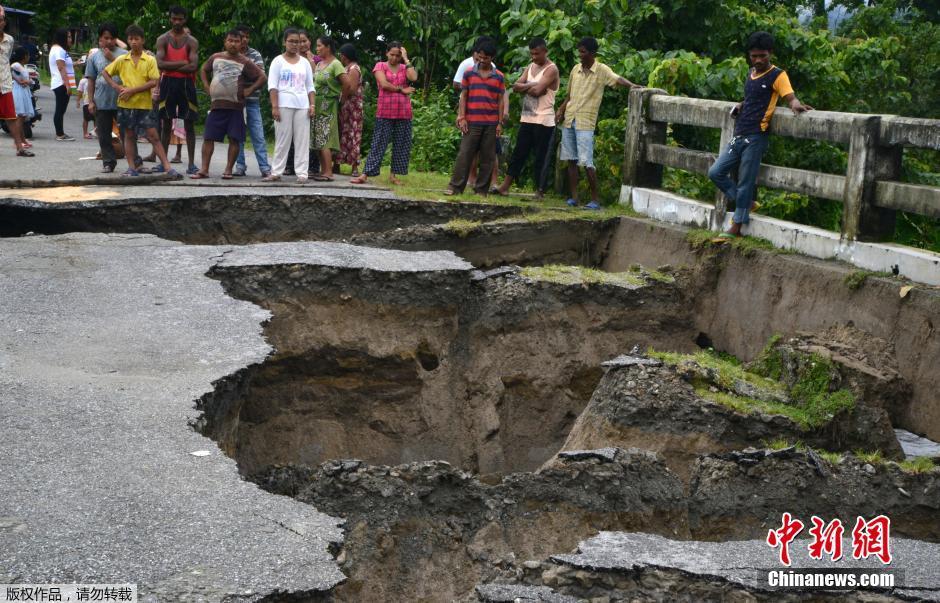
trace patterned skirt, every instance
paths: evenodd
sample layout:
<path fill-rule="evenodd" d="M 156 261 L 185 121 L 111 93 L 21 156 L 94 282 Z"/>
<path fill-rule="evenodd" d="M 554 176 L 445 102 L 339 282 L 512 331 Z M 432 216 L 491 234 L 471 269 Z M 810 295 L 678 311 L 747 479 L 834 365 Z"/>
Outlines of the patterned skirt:
<path fill-rule="evenodd" d="M 363 96 L 359 94 L 350 98 L 340 106 L 340 152 L 338 156 L 338 162 L 351 165 L 358 164 L 360 160 L 360 150 L 363 126 Z"/>

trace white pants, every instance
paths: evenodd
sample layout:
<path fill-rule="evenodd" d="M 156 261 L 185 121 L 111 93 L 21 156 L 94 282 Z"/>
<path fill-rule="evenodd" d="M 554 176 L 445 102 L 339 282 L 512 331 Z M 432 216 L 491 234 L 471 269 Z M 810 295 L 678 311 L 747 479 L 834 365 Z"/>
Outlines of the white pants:
<path fill-rule="evenodd" d="M 280 120 L 275 122 L 275 139 L 274 158 L 272 168 L 272 174 L 278 176 L 283 174 L 292 141 L 294 148 L 294 169 L 297 177 L 307 178 L 309 161 L 308 151 L 310 132 L 310 123 L 309 112 L 307 108 L 300 109 L 294 108 L 280 107 Z"/>

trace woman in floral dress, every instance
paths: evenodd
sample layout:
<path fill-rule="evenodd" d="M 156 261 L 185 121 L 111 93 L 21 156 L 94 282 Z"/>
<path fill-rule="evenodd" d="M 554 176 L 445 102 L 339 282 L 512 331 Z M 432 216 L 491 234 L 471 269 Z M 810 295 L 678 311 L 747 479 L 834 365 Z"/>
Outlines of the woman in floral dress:
<path fill-rule="evenodd" d="M 350 44 L 344 44 L 339 50 L 339 58 L 345 69 L 346 79 L 342 94 L 340 110 L 340 151 L 336 158 L 336 164 L 333 171 L 338 171 L 339 164 L 345 163 L 352 166 L 352 176 L 356 178 L 359 174 L 358 170 L 363 124 L 363 92 L 361 72 L 357 59 L 357 52 L 354 46 Z"/>
<path fill-rule="evenodd" d="M 311 123 L 311 133 L 310 148 L 319 151 L 321 172 L 312 178 L 318 181 L 333 181 L 333 167 L 332 152 L 340 150 L 339 131 L 339 101 L 346 78 L 345 70 L 340 62 L 335 56 L 335 41 L 328 37 L 319 37 L 316 42 L 316 51 L 321 60 L 316 66 L 314 73 L 314 82 L 317 94 L 315 115 Z"/>

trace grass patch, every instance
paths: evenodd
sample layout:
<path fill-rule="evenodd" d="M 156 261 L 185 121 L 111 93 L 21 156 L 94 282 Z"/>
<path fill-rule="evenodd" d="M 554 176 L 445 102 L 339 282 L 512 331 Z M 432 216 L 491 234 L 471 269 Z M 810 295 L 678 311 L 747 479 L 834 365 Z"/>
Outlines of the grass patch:
<path fill-rule="evenodd" d="M 869 277 L 878 277 L 882 278 L 895 276 L 891 273 L 887 272 L 877 272 L 865 270 L 856 270 L 846 275 L 842 282 L 851 290 L 858 290 L 864 285 Z"/>
<path fill-rule="evenodd" d="M 831 464 L 835 465 L 840 464 L 843 460 L 843 455 L 836 452 L 832 452 L 824 450 L 816 450 L 817 454 Z"/>
<path fill-rule="evenodd" d="M 802 408 L 781 403 L 765 401 L 724 392 L 713 392 L 707 387 L 696 387 L 695 391 L 697 395 L 707 400 L 744 414 L 754 414 L 760 412 L 767 414 L 780 415 L 787 417 L 803 428 L 808 429 L 817 426 L 811 422 L 813 418 Z"/>
<path fill-rule="evenodd" d="M 812 448 L 805 445 L 805 443 L 799 440 L 792 442 L 785 438 L 777 438 L 772 440 L 764 440 L 762 443 L 765 448 L 772 450 L 781 450 L 793 446 L 799 451 L 805 453 L 811 451 L 816 453 L 819 457 L 824 459 L 834 465 L 841 463 L 844 457 L 841 453 Z"/>
<path fill-rule="evenodd" d="M 387 174 L 370 179 L 371 183 L 380 186 L 387 186 L 397 195 L 407 199 L 453 202 L 470 202 L 494 205 L 522 207 L 533 211 L 533 221 L 541 212 L 553 211 L 553 216 L 536 219 L 538 220 L 569 219 L 602 220 L 622 216 L 639 216 L 629 205 L 617 204 L 603 207 L 600 211 L 592 211 L 579 208 L 571 209 L 565 203 L 566 197 L 547 192 L 542 200 L 535 200 L 533 189 L 525 189 L 525 193 L 520 194 L 518 190 L 512 191 L 506 196 L 493 195 L 481 196 L 468 189 L 460 195 L 447 196 L 443 193 L 448 187 L 450 178 L 448 174 L 432 172 L 412 172 L 408 175 L 400 177 L 402 185 L 389 185 Z"/>
<path fill-rule="evenodd" d="M 751 370 L 764 377 L 776 381 L 786 378 L 787 382 L 791 384 L 789 392 L 793 402 L 804 410 L 810 425 L 822 425 L 841 412 L 855 408 L 855 397 L 849 389 L 829 390 L 836 370 L 830 361 L 817 354 L 791 353 L 786 360 L 778 344 L 781 338 L 780 334 L 774 334 L 770 339 L 756 360 L 751 366 Z M 784 371 L 795 371 L 795 375 L 784 375 Z"/>
<path fill-rule="evenodd" d="M 789 440 L 785 438 L 777 438 L 769 441 L 766 440 L 762 442 L 765 448 L 772 450 L 780 450 L 795 446 L 799 447 L 802 443 L 800 442 L 793 443 Z"/>
<path fill-rule="evenodd" d="M 482 224 L 482 222 L 478 221 L 467 220 L 462 218 L 456 218 L 451 220 L 444 225 L 444 229 L 456 235 L 461 238 L 465 238 L 478 229 Z"/>
<path fill-rule="evenodd" d="M 855 402 L 854 396 L 847 388 L 829 392 L 834 369 L 830 362 L 817 355 L 800 355 L 796 360 L 797 373 L 795 381 L 790 387 L 780 381 L 783 371 L 783 360 L 779 349 L 773 346 L 779 341 L 779 336 L 774 336 L 762 354 L 763 361 L 754 372 L 745 369 L 737 358 L 711 351 L 703 350 L 690 355 L 670 352 L 647 351 L 648 355 L 658 359 L 668 365 L 675 366 L 691 361 L 706 370 L 707 376 L 693 377 L 693 386 L 701 397 L 743 413 L 758 411 L 786 416 L 804 428 L 816 428 L 824 425 L 841 412 L 854 408 Z M 762 390 L 787 394 L 790 403 L 768 400 L 760 400 L 734 393 L 738 382 L 745 382 Z M 717 392 L 711 391 L 713 385 L 723 391 Z"/>
<path fill-rule="evenodd" d="M 930 457 L 916 457 L 915 458 L 897 462 L 898 467 L 904 471 L 910 473 L 919 474 L 929 472 L 937 469 L 937 466 Z"/>
<path fill-rule="evenodd" d="M 720 354 L 711 351 L 703 350 L 690 354 L 685 354 L 669 352 L 659 352 L 649 348 L 647 354 L 652 357 L 656 358 L 669 365 L 674 366 L 678 365 L 684 361 L 691 360 L 704 368 L 713 370 L 717 376 L 717 385 L 727 390 L 731 390 L 734 386 L 735 381 L 744 381 L 763 389 L 781 392 L 785 389 L 783 385 L 777 381 L 765 378 L 760 375 L 746 371 L 736 357 L 734 361 L 728 360 L 728 355 Z"/>
<path fill-rule="evenodd" d="M 776 348 L 777 345 L 782 338 L 782 335 L 775 333 L 769 340 L 756 359 L 753 364 L 752 370 L 757 373 L 771 379 L 778 380 L 782 377 L 783 370 L 782 358 Z"/>
<path fill-rule="evenodd" d="M 853 452 L 854 456 L 860 460 L 860 461 L 874 465 L 883 464 L 885 460 L 881 451 L 880 450 L 872 451 L 866 451 L 858 449 Z"/>
<path fill-rule="evenodd" d="M 730 239 L 725 243 L 714 243 L 713 239 L 719 236 L 720 232 L 703 229 L 694 229 L 687 232 L 686 239 L 692 248 L 696 250 L 723 247 L 730 247 L 736 249 L 745 256 L 750 256 L 759 251 L 765 251 L 780 254 L 786 254 L 793 253 L 789 250 L 775 247 L 770 241 L 755 237 L 746 236 Z"/>
<path fill-rule="evenodd" d="M 635 273 L 627 272 L 613 273 L 579 266 L 557 265 L 548 265 L 537 267 L 526 267 L 521 270 L 522 275 L 535 280 L 546 281 L 565 285 L 588 284 L 607 284 L 619 286 L 640 286 L 646 283 L 645 279 Z"/>

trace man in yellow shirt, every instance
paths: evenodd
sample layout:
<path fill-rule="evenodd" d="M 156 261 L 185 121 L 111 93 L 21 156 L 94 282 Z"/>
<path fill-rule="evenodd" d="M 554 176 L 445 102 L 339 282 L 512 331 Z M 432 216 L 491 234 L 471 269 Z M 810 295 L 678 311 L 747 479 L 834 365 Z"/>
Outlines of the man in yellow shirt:
<path fill-rule="evenodd" d="M 568 97 L 556 112 L 556 123 L 563 122 L 560 160 L 569 162 L 567 170 L 570 194 L 567 204 L 572 207 L 578 205 L 578 165 L 584 167 L 589 182 L 592 200 L 585 206 L 589 209 L 599 209 L 596 173 L 593 161 L 594 131 L 605 87 L 621 86 L 632 88 L 642 87 L 616 74 L 606 65 L 596 60 L 598 41 L 592 37 L 585 37 L 577 43 L 580 63 L 572 69 L 568 86 Z"/>
<path fill-rule="evenodd" d="M 117 119 L 120 127 L 124 129 L 124 142 L 126 158 L 129 166 L 123 176 L 138 176 L 139 172 L 135 168 L 135 161 L 137 157 L 137 137 L 143 135 L 150 142 L 166 173 L 177 178 L 181 177 L 170 165 L 156 129 L 158 120 L 154 111 L 150 91 L 157 86 L 160 76 L 155 58 L 144 53 L 144 30 L 136 25 L 130 25 L 126 30 L 126 38 L 131 52 L 120 56 L 107 66 L 103 74 L 106 83 L 118 92 L 118 106 Z M 120 76 L 121 85 L 111 78 L 115 75 Z"/>

